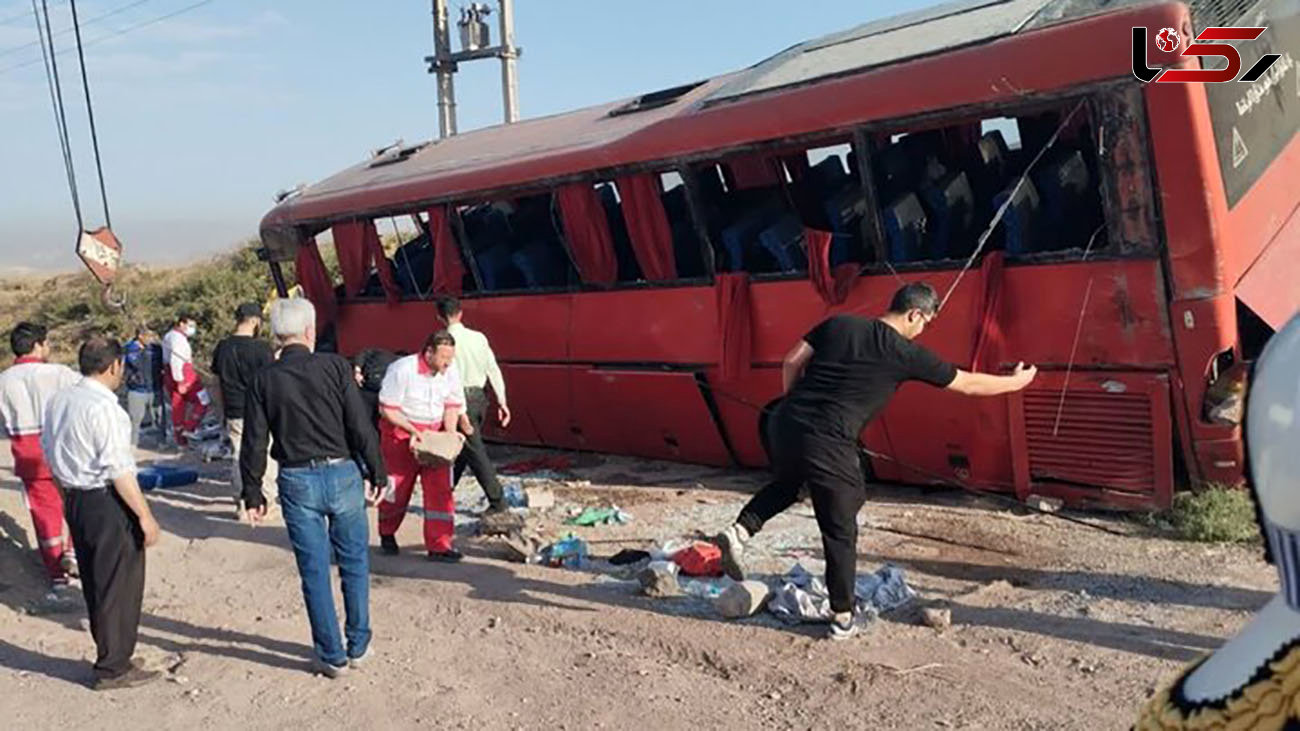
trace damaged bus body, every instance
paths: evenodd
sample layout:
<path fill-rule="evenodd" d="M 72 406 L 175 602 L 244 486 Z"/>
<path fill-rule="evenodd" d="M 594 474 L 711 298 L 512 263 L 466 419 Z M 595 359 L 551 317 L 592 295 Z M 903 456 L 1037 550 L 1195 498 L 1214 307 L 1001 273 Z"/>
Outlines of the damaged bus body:
<path fill-rule="evenodd" d="M 1252 110 L 1248 84 L 1142 83 L 1130 72 L 1132 28 L 1193 30 L 1217 25 L 1269 25 L 1261 39 L 1241 46 L 1245 68 L 1264 52 L 1284 53 L 1300 39 L 1295 1 L 1165 3 L 1080 0 L 974 0 L 882 21 L 800 45 L 744 71 L 611 104 L 379 152 L 373 158 L 284 199 L 261 222 L 265 253 L 282 287 L 279 262 L 291 262 L 341 352 L 416 349 L 435 323 L 434 295 L 460 294 L 470 323 L 490 335 L 509 383 L 513 422 L 492 435 L 507 442 L 712 464 L 763 465 L 759 408 L 779 395 L 781 357 L 806 330 L 830 313 L 879 314 L 900 282 L 925 281 L 952 295 L 922 341 L 956 364 L 982 370 L 1006 369 L 1018 359 L 1039 365 L 1041 375 L 1026 393 L 970 400 L 939 389 L 907 387 L 862 436 L 878 479 L 1060 497 L 1072 503 L 1137 508 L 1168 506 L 1177 482 L 1240 482 L 1243 466 L 1241 431 L 1225 402 L 1240 388 L 1241 366 L 1300 304 L 1300 87 L 1292 60 Z M 420 234 L 387 257 L 375 226 L 392 218 L 413 222 Z M 343 282 L 330 281 L 315 240 L 331 233 Z M 1195 63 L 1149 47 L 1148 66 Z M 1004 202 L 1005 214 L 978 258 L 977 243 Z"/>

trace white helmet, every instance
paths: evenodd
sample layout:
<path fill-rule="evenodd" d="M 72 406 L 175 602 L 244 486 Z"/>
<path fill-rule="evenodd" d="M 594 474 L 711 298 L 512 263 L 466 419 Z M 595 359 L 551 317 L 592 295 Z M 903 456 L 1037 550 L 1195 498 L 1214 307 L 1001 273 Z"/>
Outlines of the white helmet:
<path fill-rule="evenodd" d="M 1299 314 L 1270 339 L 1256 365 L 1249 389 L 1246 428 L 1251 478 L 1272 557 L 1279 571 L 1288 605 L 1300 611 L 1300 316 Z"/>

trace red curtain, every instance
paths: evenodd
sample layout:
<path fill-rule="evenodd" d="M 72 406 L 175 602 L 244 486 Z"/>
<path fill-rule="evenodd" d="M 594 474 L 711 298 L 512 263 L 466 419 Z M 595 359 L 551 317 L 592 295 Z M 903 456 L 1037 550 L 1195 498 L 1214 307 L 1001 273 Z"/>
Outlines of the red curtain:
<path fill-rule="evenodd" d="M 368 271 L 364 248 L 362 243 L 364 222 L 358 221 L 336 223 L 332 228 L 333 241 L 343 280 L 345 297 L 354 297 L 365 287 Z"/>
<path fill-rule="evenodd" d="M 753 154 L 728 159 L 724 164 L 730 173 L 730 183 L 738 190 L 767 187 L 777 185 L 783 182 L 783 177 L 778 174 L 775 160 L 759 154 Z"/>
<path fill-rule="evenodd" d="M 860 271 L 858 264 L 851 262 L 832 268 L 830 264 L 830 251 L 833 236 L 831 232 L 805 228 L 804 232 L 808 261 L 809 279 L 819 295 L 829 307 L 843 303 L 857 281 Z"/>
<path fill-rule="evenodd" d="M 604 209 L 593 186 L 589 183 L 576 183 L 560 187 L 556 193 L 565 230 L 579 274 L 584 282 L 595 284 L 613 284 L 617 279 L 617 263 Z"/>
<path fill-rule="evenodd" d="M 673 280 L 677 278 L 671 230 L 662 201 L 660 180 L 657 174 L 643 173 L 617 179 L 616 183 L 622 202 L 622 210 L 635 256 L 645 278 L 651 281 Z"/>
<path fill-rule="evenodd" d="M 391 265 L 385 253 L 377 231 L 372 221 L 366 221 L 364 225 L 362 242 L 365 262 L 368 268 L 372 263 L 376 270 L 388 303 L 395 304 L 401 300 L 401 291 L 395 279 Z"/>
<path fill-rule="evenodd" d="M 447 206 L 438 206 L 428 210 L 428 227 L 434 249 L 433 293 L 438 294 L 460 296 L 463 290 L 463 280 L 465 272 L 461 256 L 451 230 Z"/>
<path fill-rule="evenodd" d="M 1004 277 L 1004 252 L 994 251 L 985 255 L 981 268 L 983 287 L 981 306 L 979 311 L 980 325 L 971 360 L 972 370 L 986 372 L 996 365 L 1002 349 L 1003 335 L 1000 325 L 1001 300 Z"/>
<path fill-rule="evenodd" d="M 315 305 L 317 314 L 317 331 L 322 334 L 328 324 L 334 322 L 337 312 L 337 304 L 333 286 L 320 254 L 315 238 L 311 237 L 298 247 L 295 263 L 297 279 L 307 298 Z"/>
<path fill-rule="evenodd" d="M 725 273 L 717 275 L 715 283 L 719 344 L 718 362 L 722 381 L 736 380 L 747 374 L 751 365 L 752 343 L 752 317 L 748 275 L 744 273 Z"/>
<path fill-rule="evenodd" d="M 394 304 L 400 300 L 401 293 L 384 252 L 373 221 L 351 221 L 335 224 L 332 229 L 336 253 L 344 283 L 344 293 L 346 297 L 354 297 L 365 288 L 372 267 L 376 270 L 389 303 Z"/>

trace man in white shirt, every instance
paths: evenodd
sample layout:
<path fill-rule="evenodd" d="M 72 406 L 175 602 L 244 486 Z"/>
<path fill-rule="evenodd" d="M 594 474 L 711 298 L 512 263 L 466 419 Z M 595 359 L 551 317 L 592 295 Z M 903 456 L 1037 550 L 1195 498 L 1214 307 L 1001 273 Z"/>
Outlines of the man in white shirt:
<path fill-rule="evenodd" d="M 69 577 L 76 573 L 76 561 L 66 543 L 64 534 L 63 501 L 44 458 L 40 443 L 45 409 L 50 398 L 57 392 L 78 382 L 82 377 L 66 365 L 47 363 L 49 348 L 46 327 L 22 321 L 10 332 L 10 343 L 17 360 L 0 375 L 0 420 L 9 439 L 14 462 L 14 472 L 23 483 L 25 501 L 31 514 L 39 552 L 51 585 L 51 599 L 59 599 L 61 595 L 70 590 Z"/>
<path fill-rule="evenodd" d="M 424 540 L 430 561 L 459 562 L 463 556 L 453 548 L 455 503 L 451 464 L 421 465 L 412 453 L 411 440 L 415 434 L 428 430 L 455 432 L 464 410 L 464 390 L 454 364 L 455 340 L 447 331 L 438 331 L 429 337 L 420 352 L 394 361 L 387 370 L 380 391 L 380 446 L 392 488 L 379 505 L 379 529 L 382 552 L 393 555 L 399 551 L 395 535 L 405 515 L 417 477 L 421 483 L 424 500 Z"/>
<path fill-rule="evenodd" d="M 207 407 L 208 398 L 193 364 L 193 355 L 190 339 L 198 332 L 194 316 L 183 312 L 177 318 L 174 326 L 162 339 L 163 354 L 165 363 L 164 374 L 164 387 L 170 402 L 175 442 L 181 447 L 187 444 L 186 434 L 195 431 L 201 423 Z"/>
<path fill-rule="evenodd" d="M 78 357 L 82 379 L 75 385 L 58 392 L 48 402 L 41 442 L 51 471 L 66 497 L 66 515 L 73 542 L 81 561 L 82 588 L 98 656 L 94 664 L 96 691 L 136 686 L 156 679 L 160 673 L 142 669 L 132 661 L 137 639 L 145 577 L 145 549 L 159 541 L 160 530 L 139 487 L 133 453 L 130 419 L 114 394 L 124 378 L 123 348 L 116 340 L 95 335 L 82 344 Z"/>
<path fill-rule="evenodd" d="M 440 317 L 447 323 L 447 330 L 456 341 L 455 363 L 465 389 L 466 413 L 471 427 L 464 429 L 467 437 L 465 446 L 456 462 L 453 475 L 453 487 L 468 466 L 489 499 L 488 517 L 508 514 L 502 487 L 488 455 L 482 437 L 482 427 L 490 403 L 484 386 L 490 385 L 498 405 L 497 416 L 503 428 L 509 426 L 511 415 L 507 402 L 503 375 L 487 338 L 483 333 L 471 329 L 462 324 L 463 312 L 459 301 L 452 297 L 443 297 L 437 303 Z"/>

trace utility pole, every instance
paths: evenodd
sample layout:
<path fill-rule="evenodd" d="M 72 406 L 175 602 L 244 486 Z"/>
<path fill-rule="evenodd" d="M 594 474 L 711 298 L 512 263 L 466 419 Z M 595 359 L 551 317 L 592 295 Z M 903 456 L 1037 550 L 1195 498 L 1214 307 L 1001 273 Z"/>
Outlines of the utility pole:
<path fill-rule="evenodd" d="M 430 73 L 436 73 L 439 117 L 439 136 L 444 138 L 457 133 L 454 87 L 453 76 L 460 62 L 488 58 L 500 58 L 502 71 L 503 122 L 509 124 L 519 121 L 517 65 L 522 49 L 515 45 L 513 0 L 498 0 L 500 45 L 490 45 L 490 33 L 486 18 L 493 11 L 485 3 L 473 2 L 461 10 L 461 16 L 458 23 L 462 49 L 458 52 L 451 51 L 450 24 L 446 0 L 433 0 L 434 36 L 434 55 L 425 57 Z"/>
<path fill-rule="evenodd" d="M 434 56 L 424 59 L 431 64 L 430 71 L 437 74 L 437 98 L 439 122 L 439 137 L 444 138 L 457 133 L 454 84 L 453 75 L 457 66 L 451 59 L 451 49 L 447 0 L 433 0 L 433 24 Z"/>
<path fill-rule="evenodd" d="M 513 0 L 500 0 L 500 11 L 499 16 L 502 51 L 501 55 L 504 123 L 516 123 L 519 119 L 518 96 L 517 62 L 519 51 L 515 46 L 514 31 Z"/>

